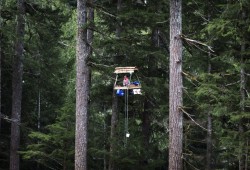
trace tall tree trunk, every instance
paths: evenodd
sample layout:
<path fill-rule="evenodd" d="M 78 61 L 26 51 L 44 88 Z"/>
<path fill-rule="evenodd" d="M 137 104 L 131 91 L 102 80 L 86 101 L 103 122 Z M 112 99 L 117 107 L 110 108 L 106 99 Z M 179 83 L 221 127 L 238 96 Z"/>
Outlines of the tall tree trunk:
<path fill-rule="evenodd" d="M 183 115 L 182 110 L 183 102 L 182 93 L 183 95 L 182 70 L 182 42 L 181 38 L 182 30 L 182 0 L 170 0 L 170 68 L 169 99 L 169 155 L 169 170 L 181 170 L 183 165 L 182 160 L 182 152 L 183 130 Z"/>
<path fill-rule="evenodd" d="M 241 80 L 240 87 L 240 91 L 241 97 L 240 106 L 241 114 L 244 114 L 245 110 L 245 90 L 246 86 L 245 79 L 245 71 L 244 67 L 243 58 L 241 60 L 241 65 L 240 78 L 241 76 L 240 82 Z M 239 170 L 243 170 L 244 168 L 244 161 L 245 161 L 243 152 L 244 152 L 243 150 L 245 142 L 243 137 L 242 137 L 244 132 L 243 125 L 243 120 L 240 120 L 239 123 L 239 137 L 240 135 L 239 142 L 239 160 Z M 245 49 L 245 45 L 242 45 L 241 50 Z M 242 50 L 241 52 L 243 52 Z"/>
<path fill-rule="evenodd" d="M 22 89 L 23 67 L 24 38 L 25 26 L 24 14 L 25 10 L 24 5 L 24 0 L 17 0 L 17 11 L 18 9 L 17 16 L 16 36 L 15 53 L 13 63 L 12 84 L 12 120 L 14 120 L 11 124 L 11 133 L 10 154 L 10 170 L 19 170 L 19 156 L 18 152 L 20 141 L 20 127 L 19 125 L 21 121 L 21 111 Z"/>
<path fill-rule="evenodd" d="M 117 135 L 116 132 L 118 120 L 118 101 L 115 90 L 113 90 L 112 99 L 112 109 L 111 124 L 111 128 L 110 141 L 111 139 L 110 146 L 110 152 L 109 165 L 108 169 L 110 170 L 114 170 L 115 169 L 115 165 L 113 157 L 114 156 L 114 152 L 116 149 L 115 139 Z"/>
<path fill-rule="evenodd" d="M 40 131 L 41 123 L 41 97 L 40 82 L 40 78 L 39 76 L 38 85 L 38 91 L 37 106 L 37 130 Z M 36 162 L 37 166 L 36 165 L 36 170 L 40 170 L 40 163 L 38 162 Z M 40 70 L 39 73 L 40 75 Z M 38 143 L 39 145 L 39 140 Z"/>
<path fill-rule="evenodd" d="M 249 152 L 249 136 L 246 140 L 246 144 L 245 149 L 246 147 L 245 152 L 245 170 L 246 170 L 250 169 L 248 167 L 249 156 L 248 158 Z M 248 123 L 249 123 L 249 122 L 248 121 Z"/>
<path fill-rule="evenodd" d="M 116 128 L 117 130 L 118 116 L 118 99 L 116 95 L 116 90 L 113 90 L 112 97 L 112 110 L 111 123 L 111 127 L 110 140 L 111 138 L 110 147 L 110 152 L 109 165 L 108 169 L 111 170 L 117 169 L 115 167 L 115 163 L 113 157 L 115 155 L 114 152 L 116 150 L 115 145 L 116 145 L 115 142 L 117 142 L 113 139 L 115 139 L 117 135 Z M 120 24 L 118 20 L 116 27 L 116 38 L 120 38 L 121 30 Z M 117 3 L 117 13 L 118 15 L 121 9 L 122 0 L 118 0 Z M 117 63 L 117 59 L 115 57 L 114 60 L 115 64 Z"/>
<path fill-rule="evenodd" d="M 117 21 L 116 30 L 116 38 L 120 38 L 121 30 L 121 24 L 119 20 Z M 117 0 L 117 14 L 119 15 L 121 10 L 122 4 L 122 0 Z"/>
<path fill-rule="evenodd" d="M 92 55 L 92 46 L 94 35 L 94 33 L 93 28 L 95 27 L 94 22 L 94 10 L 92 6 L 94 5 L 93 2 L 94 4 L 93 0 L 88 0 L 88 3 L 91 4 L 89 8 L 88 7 L 87 20 L 89 23 L 89 27 L 91 28 L 87 30 L 87 35 L 88 51 L 89 55 Z"/>
<path fill-rule="evenodd" d="M 150 110 L 152 107 L 152 106 L 149 95 L 146 94 L 145 96 L 144 107 L 144 111 L 142 115 L 142 128 L 143 140 L 143 144 L 145 152 L 149 151 L 148 150 L 150 135 Z"/>
<path fill-rule="evenodd" d="M 244 61 L 243 57 L 241 57 L 241 61 L 240 80 L 240 93 L 241 97 L 240 106 L 241 114 L 244 114 L 245 110 L 245 98 L 246 100 L 245 91 L 246 86 L 245 73 L 245 68 Z M 239 142 L 239 148 L 240 146 L 239 152 L 240 150 L 239 157 L 239 170 L 243 170 L 244 168 L 244 157 L 243 150 L 245 142 L 242 136 L 244 132 L 243 125 L 243 120 L 240 120 L 239 123 L 239 137 L 240 135 Z M 241 47 L 241 52 L 243 53 L 245 50 L 245 45 L 244 43 Z"/>
<path fill-rule="evenodd" d="M 87 38 L 88 58 L 91 57 L 92 53 L 93 53 L 93 49 L 92 44 L 93 44 L 94 32 L 93 30 L 95 26 L 94 21 L 94 8 L 91 6 L 94 6 L 94 4 L 93 0 L 88 0 L 89 3 L 92 4 L 88 9 L 87 14 L 87 21 L 89 24 L 87 31 Z M 89 79 L 88 84 L 89 82 L 89 89 L 91 86 L 91 69 L 89 69 Z"/>
<path fill-rule="evenodd" d="M 143 142 L 145 151 L 149 150 L 148 149 L 150 137 L 150 121 L 151 123 L 150 116 L 152 112 L 153 104 L 154 102 L 150 94 L 147 91 L 145 95 L 144 106 L 144 111 L 142 115 L 142 132 L 144 139 L 143 138 L 144 144 Z M 148 74 L 149 80 L 147 83 L 154 87 L 154 81 L 152 81 L 151 76 L 152 78 L 155 74 L 156 76 L 157 66 L 157 59 L 154 55 L 150 55 L 148 61 Z M 153 28 L 152 31 L 151 41 L 153 47 L 157 48 L 160 46 L 160 42 L 159 38 L 160 30 L 157 28 Z"/>
<path fill-rule="evenodd" d="M 2 70 L 1 72 L 2 68 L 2 31 L 0 34 L 0 135 L 1 133 L 1 129 L 2 123 L 1 125 L 2 120 L 1 107 L 1 98 L 2 92 L 1 94 L 2 84 L 1 82 L 2 78 L 2 74 L 1 76 Z M 2 13 L 3 5 L 1 0 L 0 5 L 0 30 L 2 30 Z"/>
<path fill-rule="evenodd" d="M 211 111 L 208 111 L 207 120 L 207 138 L 206 142 L 207 146 L 206 157 L 206 170 L 211 170 L 212 154 L 212 118 Z"/>
<path fill-rule="evenodd" d="M 212 109 L 208 108 L 207 119 L 207 133 L 206 146 L 207 144 L 206 153 L 206 170 L 211 170 L 212 166 L 211 168 L 212 156 L 212 117 L 211 110 Z M 208 74 L 211 74 L 211 54 L 209 51 L 208 56 L 208 71 L 207 69 Z M 206 3 L 205 10 L 207 10 L 208 17 L 208 21 L 210 21 L 210 16 L 209 5 L 209 1 L 207 0 Z M 210 37 L 209 33 L 207 36 L 208 37 Z"/>
<path fill-rule="evenodd" d="M 241 59 L 240 64 L 241 62 L 240 77 L 240 97 L 241 95 L 240 108 L 241 114 L 244 114 L 245 110 L 245 104 L 246 96 L 245 92 L 246 88 L 245 68 L 244 58 L 244 54 L 246 47 L 244 38 L 243 38 L 241 46 Z M 245 166 L 244 160 L 245 162 L 244 153 L 244 145 L 246 144 L 244 139 L 243 136 L 244 131 L 243 126 L 243 119 L 242 119 L 240 120 L 239 121 L 239 157 L 239 170 L 244 170 L 244 164 Z M 246 19 L 246 14 L 243 8 L 242 10 L 242 20 L 244 21 L 245 17 Z"/>
<path fill-rule="evenodd" d="M 76 62 L 76 121 L 75 144 L 75 170 L 87 170 L 87 152 L 88 124 L 87 126 L 88 121 L 89 99 L 89 90 L 90 70 L 88 64 L 89 50 L 87 40 L 87 11 L 86 0 L 77 0 L 77 33 Z"/>

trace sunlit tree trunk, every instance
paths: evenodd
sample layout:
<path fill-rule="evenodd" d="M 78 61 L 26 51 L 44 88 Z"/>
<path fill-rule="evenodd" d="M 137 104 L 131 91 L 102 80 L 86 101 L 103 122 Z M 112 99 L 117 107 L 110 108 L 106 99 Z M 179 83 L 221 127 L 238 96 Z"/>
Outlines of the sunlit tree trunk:
<path fill-rule="evenodd" d="M 76 116 L 75 149 L 75 170 L 87 170 L 87 150 L 88 128 L 88 124 L 87 126 L 88 121 L 89 99 L 89 90 L 90 70 L 88 64 L 89 50 L 87 40 L 87 11 L 86 0 L 77 0 L 77 35 L 76 58 Z"/>
<path fill-rule="evenodd" d="M 181 38 L 182 28 L 182 0 L 170 0 L 170 73 L 169 78 L 170 76 L 169 89 L 169 146 L 169 170 L 181 170 L 183 165 L 182 160 L 182 152 L 183 130 L 183 115 L 182 111 L 183 101 L 182 96 L 183 90 L 182 75 L 182 42 Z"/>
<path fill-rule="evenodd" d="M 17 0 L 17 17 L 16 36 L 15 53 L 13 61 L 12 85 L 12 114 L 11 133 L 10 154 L 10 170 L 19 170 L 19 155 L 18 151 L 20 143 L 20 127 L 19 125 L 21 121 L 21 111 L 22 89 L 23 67 L 24 42 L 25 23 L 24 16 L 25 9 L 24 6 L 24 1 L 22 0 Z"/>

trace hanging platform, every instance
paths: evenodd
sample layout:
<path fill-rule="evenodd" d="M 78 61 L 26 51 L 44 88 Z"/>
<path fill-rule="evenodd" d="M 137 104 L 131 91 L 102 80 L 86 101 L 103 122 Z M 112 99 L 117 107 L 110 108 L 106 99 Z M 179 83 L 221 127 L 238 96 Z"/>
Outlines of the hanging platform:
<path fill-rule="evenodd" d="M 131 73 L 129 74 L 135 73 L 133 72 L 139 69 L 135 67 L 116 67 L 114 73 L 118 74 L 121 73 Z"/>
<path fill-rule="evenodd" d="M 121 90 L 132 90 L 133 92 L 133 94 L 141 94 L 141 85 L 139 80 L 137 76 L 135 75 L 137 78 L 136 80 L 133 75 L 135 71 L 138 71 L 138 68 L 136 67 L 132 67 L 132 66 L 130 67 L 116 67 L 114 72 L 116 75 L 116 79 L 114 85 L 114 89 L 118 91 Z M 123 78 L 123 82 L 122 80 Z M 127 82 L 127 86 L 126 84 Z"/>
<path fill-rule="evenodd" d="M 132 84 L 131 85 L 125 86 L 120 86 L 118 85 L 114 86 L 115 91 L 116 90 L 121 89 L 140 89 L 141 87 L 141 85 L 137 85 L 137 86 Z"/>

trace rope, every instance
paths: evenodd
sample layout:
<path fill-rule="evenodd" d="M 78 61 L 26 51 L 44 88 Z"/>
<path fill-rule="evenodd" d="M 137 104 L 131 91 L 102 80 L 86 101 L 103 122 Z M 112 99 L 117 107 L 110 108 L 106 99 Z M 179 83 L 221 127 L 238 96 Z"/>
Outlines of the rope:
<path fill-rule="evenodd" d="M 118 74 L 116 74 L 116 80 L 115 78 L 114 88 L 117 84 Z"/>
<path fill-rule="evenodd" d="M 126 92 L 127 90 L 127 99 L 126 97 L 127 101 L 127 112 L 126 117 L 127 115 L 126 119 L 127 121 L 126 130 L 128 134 L 128 93 L 129 93 L 127 88 Z"/>
<path fill-rule="evenodd" d="M 124 143 L 126 147 L 127 141 L 128 136 L 127 138 L 128 128 L 128 89 L 125 89 L 125 122 L 124 123 L 125 129 L 124 133 L 125 131 L 125 141 L 124 139 L 125 143 Z"/>
<path fill-rule="evenodd" d="M 130 73 L 130 76 L 129 79 L 131 83 L 132 74 L 133 73 Z"/>
<path fill-rule="evenodd" d="M 129 135 L 128 128 L 128 96 L 129 90 L 127 86 L 127 89 L 123 90 L 125 91 L 125 120 L 124 124 L 125 128 L 124 127 L 125 136 L 124 134 L 125 139 L 124 140 L 124 146 L 126 146 L 127 142 L 127 138 L 130 137 L 126 135 Z M 130 73 L 129 79 L 131 82 L 132 73 Z"/>
<path fill-rule="evenodd" d="M 138 74 L 135 74 L 139 83 L 140 84 L 141 84 L 138 76 L 136 75 Z"/>

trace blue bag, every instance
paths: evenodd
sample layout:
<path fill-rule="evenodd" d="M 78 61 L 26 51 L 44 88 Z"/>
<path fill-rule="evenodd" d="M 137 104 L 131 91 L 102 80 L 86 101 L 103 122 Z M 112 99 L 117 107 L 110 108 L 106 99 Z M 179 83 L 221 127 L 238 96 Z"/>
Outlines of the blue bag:
<path fill-rule="evenodd" d="M 131 84 L 133 84 L 137 86 L 141 84 L 140 83 L 139 81 L 135 81 Z"/>
<path fill-rule="evenodd" d="M 119 96 L 124 96 L 124 91 L 122 89 L 119 89 L 116 91 L 116 95 Z"/>

